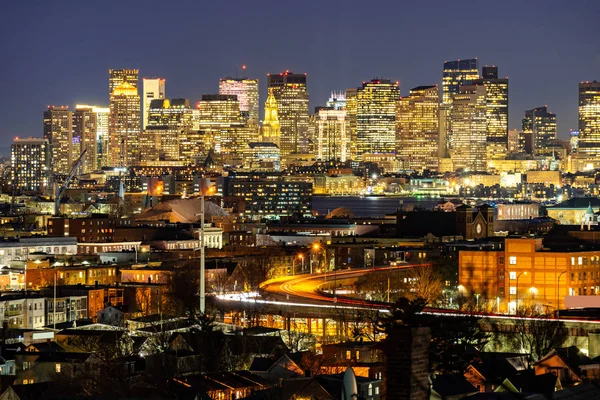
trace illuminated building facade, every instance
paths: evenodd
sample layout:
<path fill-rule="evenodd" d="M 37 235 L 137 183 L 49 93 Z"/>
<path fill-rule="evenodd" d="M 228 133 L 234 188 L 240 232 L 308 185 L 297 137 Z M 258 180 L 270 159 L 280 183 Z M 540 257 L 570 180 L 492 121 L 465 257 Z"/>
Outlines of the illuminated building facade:
<path fill-rule="evenodd" d="M 309 95 L 307 91 L 307 78 L 306 74 L 296 74 L 286 71 L 285 73 L 268 75 L 268 86 L 269 92 L 273 94 L 277 102 L 278 115 L 280 124 L 280 146 L 282 163 L 286 163 L 286 157 L 291 154 L 306 153 L 308 150 L 308 130 L 309 108 Z"/>
<path fill-rule="evenodd" d="M 126 81 L 119 86 L 115 88 L 111 94 L 109 107 L 110 111 L 109 120 L 109 166 L 118 167 L 138 165 L 140 161 L 139 141 L 140 133 L 140 99 L 137 88 Z"/>
<path fill-rule="evenodd" d="M 556 114 L 549 113 L 546 106 L 524 111 L 525 115 L 522 121 L 522 129 L 525 140 L 525 151 L 530 154 L 539 155 L 546 155 L 551 154 L 556 144 L 557 138 Z"/>
<path fill-rule="evenodd" d="M 278 109 L 277 102 L 273 94 L 269 91 L 267 99 L 265 103 L 264 114 L 264 118 L 261 129 L 261 140 L 264 142 L 268 142 L 276 144 L 279 148 L 280 142 L 280 124 L 278 114 Z"/>
<path fill-rule="evenodd" d="M 88 152 L 83 162 L 85 168 L 97 169 L 108 164 L 108 143 L 109 119 L 110 109 L 107 107 L 101 107 L 94 105 L 85 105 L 77 104 L 75 114 L 79 111 L 83 113 L 87 113 L 91 111 L 94 114 L 93 119 L 95 127 L 95 132 L 96 148 L 94 152 L 96 155 L 96 159 L 94 162 L 90 156 L 92 151 L 91 146 L 91 142 L 82 142 L 81 152 L 84 148 L 88 148 Z M 76 129 L 75 115 L 74 116 L 73 128 L 75 133 Z M 92 136 L 91 132 L 88 132 L 89 138 Z M 97 165 L 94 167 L 90 166 L 92 165 Z"/>
<path fill-rule="evenodd" d="M 466 59 L 464 60 L 460 60 L 445 62 L 444 65 L 442 87 L 442 102 L 448 104 L 452 102 L 452 96 L 459 93 L 461 85 L 469 85 L 473 83 L 473 81 L 479 79 L 479 74 L 478 59 Z"/>
<path fill-rule="evenodd" d="M 247 120 L 254 124 L 258 123 L 259 115 L 259 100 L 258 79 L 250 79 L 246 77 L 242 78 L 236 78 L 228 77 L 220 79 L 219 84 L 219 94 L 224 95 L 236 95 L 241 113 L 245 116 Z"/>
<path fill-rule="evenodd" d="M 507 144 L 508 146 L 508 154 L 517 153 L 523 152 L 523 149 L 521 145 L 521 136 L 522 136 L 521 132 L 517 129 L 508 130 Z"/>
<path fill-rule="evenodd" d="M 484 86 L 478 85 L 469 85 L 465 86 L 461 86 L 460 91 L 453 96 L 451 111 L 449 146 L 450 157 L 455 170 L 461 169 L 465 170 L 482 172 L 486 171 L 486 142 L 487 134 L 486 111 L 486 90 Z"/>
<path fill-rule="evenodd" d="M 255 142 L 249 143 L 245 153 L 244 167 L 249 170 L 258 171 L 280 171 L 280 152 L 279 148 L 275 143 L 269 142 Z"/>
<path fill-rule="evenodd" d="M 205 144 L 207 148 L 214 148 L 215 152 L 220 155 L 225 163 L 232 162 L 233 159 L 242 160 L 245 149 L 250 142 L 256 142 L 258 138 L 258 134 L 257 125 L 251 124 L 247 124 L 240 111 L 239 102 L 236 95 L 203 95 L 201 100 L 198 104 L 199 116 L 199 128 L 204 134 Z"/>
<path fill-rule="evenodd" d="M 450 137 L 451 133 L 450 129 L 451 107 L 453 96 L 458 93 L 461 85 L 470 85 L 474 80 L 479 79 L 478 59 L 467 59 L 463 60 L 449 61 L 444 63 L 442 83 L 442 103 L 440 106 L 440 142 L 439 151 L 440 159 L 443 159 L 445 165 L 451 165 L 450 154 Z"/>
<path fill-rule="evenodd" d="M 474 84 L 486 86 L 486 116 L 487 132 L 486 151 L 488 159 L 502 159 L 507 155 L 508 149 L 508 78 L 498 78 L 498 67 L 494 66 L 484 66 L 482 69 L 482 78 L 474 81 Z"/>
<path fill-rule="evenodd" d="M 259 218 L 277 219 L 282 216 L 312 216 L 312 183 L 304 182 L 291 182 L 280 180 L 252 179 L 243 179 L 232 177 L 223 177 L 223 195 L 241 197 L 245 200 L 245 214 Z"/>
<path fill-rule="evenodd" d="M 332 91 L 330 97 L 326 103 L 326 106 L 337 110 L 346 108 L 346 95 L 344 91 Z"/>
<path fill-rule="evenodd" d="M 11 179 L 16 191 L 42 194 L 48 188 L 50 175 L 50 167 L 51 155 L 49 143 L 48 139 L 30 138 L 26 138 L 22 139 L 16 138 L 11 147 Z"/>
<path fill-rule="evenodd" d="M 344 162 L 348 159 L 349 147 L 349 140 L 346 130 L 346 110 L 342 108 L 338 109 L 331 107 L 318 107 L 315 117 L 316 121 L 315 153 L 316 159 L 321 161 L 338 160 Z"/>
<path fill-rule="evenodd" d="M 100 154 L 102 142 L 102 135 L 104 135 L 104 140 L 106 140 L 107 127 L 108 123 L 108 109 L 85 105 L 77 105 L 73 116 L 73 137 L 75 142 L 76 137 L 80 144 L 79 152 L 87 151 L 82 163 L 82 173 L 88 173 L 97 169 L 101 166 L 100 162 L 101 158 Z M 74 152 L 74 158 L 78 156 L 77 152 Z"/>
<path fill-rule="evenodd" d="M 584 157 L 595 158 L 600 158 L 600 82 L 595 81 L 591 82 L 581 82 L 579 85 L 579 136 L 577 148 L 577 153 Z"/>
<path fill-rule="evenodd" d="M 158 156 L 160 160 L 176 161 L 181 160 L 180 144 L 191 129 L 192 125 L 192 110 L 188 99 L 174 99 L 170 100 L 166 99 L 162 100 L 159 99 L 150 101 L 148 112 L 148 124 L 144 133 L 148 138 L 147 143 L 142 148 L 142 158 L 145 159 L 151 158 L 154 154 L 154 150 L 158 150 Z M 152 147 L 152 142 L 156 143 L 154 149 Z"/>
<path fill-rule="evenodd" d="M 96 132 L 97 144 L 98 166 L 100 167 L 108 165 L 109 151 L 108 143 L 109 139 L 109 121 L 110 109 L 107 107 L 93 107 L 93 110 L 96 114 Z"/>
<path fill-rule="evenodd" d="M 374 79 L 369 82 L 363 83 L 362 87 L 357 89 L 357 109 L 356 114 L 357 134 L 357 157 L 359 160 L 364 153 L 395 153 L 395 136 L 396 103 L 400 94 L 400 90 L 397 82 L 392 82 L 387 79 Z"/>
<path fill-rule="evenodd" d="M 600 280 L 597 273 L 600 259 L 600 251 L 549 251 L 543 248 L 541 239 L 505 239 L 504 250 L 459 251 L 459 286 L 466 296 L 480 295 L 479 300 L 480 304 L 489 304 L 495 308 L 499 307 L 497 297 L 501 298 L 499 308 L 501 312 L 508 311 L 513 314 L 521 305 L 537 305 L 541 307 L 563 308 L 565 296 L 590 295 L 597 295 L 600 289 Z"/>
<path fill-rule="evenodd" d="M 121 86 L 125 82 L 137 89 L 138 87 L 139 74 L 139 70 L 135 69 L 109 69 L 109 97 L 117 87 Z"/>
<path fill-rule="evenodd" d="M 570 149 L 572 153 L 577 153 L 579 145 L 579 131 L 570 130 L 569 137 L 569 143 Z"/>
<path fill-rule="evenodd" d="M 410 90 L 410 95 L 399 99 L 397 103 L 396 114 L 397 137 L 396 146 L 396 153 L 402 162 L 402 168 L 408 170 L 422 171 L 426 169 L 436 172 L 439 168 L 439 89 L 437 85 L 431 86 L 420 86 Z"/>
<path fill-rule="evenodd" d="M 357 141 L 357 98 L 358 88 L 347 88 L 345 94 L 345 99 L 346 103 L 345 107 L 346 111 L 346 131 L 350 141 L 348 158 L 352 160 L 357 160 L 357 149 L 356 145 Z"/>
<path fill-rule="evenodd" d="M 142 127 L 145 130 L 148 124 L 148 120 L 149 116 L 148 113 L 150 106 L 150 102 L 153 100 L 161 100 L 166 98 L 165 89 L 165 84 L 166 80 L 162 78 L 143 78 L 143 104 Z"/>
<path fill-rule="evenodd" d="M 51 158 L 52 172 L 55 174 L 61 174 L 65 175 L 69 173 L 72 167 L 74 152 L 79 149 L 79 142 L 73 144 L 73 112 L 68 109 L 68 106 L 48 106 L 48 110 L 44 112 L 44 139 L 47 139 L 51 150 Z"/>

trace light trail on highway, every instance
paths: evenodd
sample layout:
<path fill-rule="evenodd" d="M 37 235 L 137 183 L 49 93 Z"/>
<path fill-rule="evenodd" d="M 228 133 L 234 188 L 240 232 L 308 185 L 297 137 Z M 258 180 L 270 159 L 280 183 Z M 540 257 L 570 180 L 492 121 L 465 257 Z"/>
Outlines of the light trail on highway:
<path fill-rule="evenodd" d="M 338 270 L 332 273 L 307 274 L 275 278 L 264 282 L 260 286 L 261 293 L 257 292 L 238 294 L 223 294 L 215 296 L 220 300 L 247 303 L 278 305 L 304 308 L 309 307 L 315 307 L 327 309 L 342 308 L 377 310 L 383 313 L 389 313 L 394 304 L 352 298 L 344 296 L 335 296 L 321 292 L 322 287 L 332 282 L 336 284 L 338 280 L 357 279 L 367 274 L 382 271 L 409 269 L 419 265 L 429 265 L 427 264 L 404 264 L 406 265 L 364 269 Z M 426 307 L 423 312 L 429 314 L 443 316 L 471 316 L 501 320 L 549 320 L 544 318 L 477 312 L 469 313 L 458 310 Z M 580 318 L 565 317 L 559 319 L 564 322 L 583 323 L 599 325 L 600 321 Z"/>

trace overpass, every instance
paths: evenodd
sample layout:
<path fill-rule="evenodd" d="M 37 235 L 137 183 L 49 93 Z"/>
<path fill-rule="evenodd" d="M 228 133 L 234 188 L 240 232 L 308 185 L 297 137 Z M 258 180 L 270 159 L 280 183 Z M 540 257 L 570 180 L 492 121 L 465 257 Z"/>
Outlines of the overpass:
<path fill-rule="evenodd" d="M 232 310 L 249 314 L 272 315 L 271 320 L 276 321 L 279 317 L 283 322 L 279 325 L 285 329 L 291 329 L 292 320 L 303 320 L 302 325 L 307 327 L 306 331 L 317 334 L 322 331 L 322 336 L 326 336 L 327 325 L 333 322 L 337 325 L 340 320 L 346 325 L 355 317 L 367 322 L 382 313 L 388 313 L 393 304 L 359 299 L 334 294 L 336 288 L 353 285 L 360 277 L 373 272 L 407 269 L 415 265 L 403 265 L 391 267 L 362 269 L 340 270 L 334 272 L 281 277 L 262 282 L 259 292 L 251 293 L 226 294 L 216 296 L 217 304 L 221 310 Z M 576 345 L 580 348 L 589 350 L 590 355 L 600 355 L 600 318 L 590 319 L 568 317 L 560 319 L 569 331 L 569 339 L 565 345 Z M 492 324 L 510 326 L 516 319 L 532 319 L 532 317 L 519 317 L 512 315 L 488 313 L 468 313 L 458 310 L 426 307 L 423 312 L 450 318 L 454 316 L 476 316 L 482 319 L 482 329 L 491 329 Z M 338 326 L 335 331 L 340 332 Z"/>

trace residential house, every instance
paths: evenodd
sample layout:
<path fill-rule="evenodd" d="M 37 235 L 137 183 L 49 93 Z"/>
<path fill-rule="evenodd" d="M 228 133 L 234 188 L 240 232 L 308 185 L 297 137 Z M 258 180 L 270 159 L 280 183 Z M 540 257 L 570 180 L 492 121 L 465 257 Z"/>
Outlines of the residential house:
<path fill-rule="evenodd" d="M 288 354 L 285 354 L 277 359 L 273 357 L 255 357 L 249 369 L 250 372 L 263 378 L 275 381 L 287 378 L 304 376 L 304 372 L 300 366 L 290 358 Z"/>
<path fill-rule="evenodd" d="M 59 374 L 68 374 L 73 375 L 77 373 L 79 369 L 89 370 L 98 359 L 94 354 L 88 353 L 56 352 L 24 352 L 15 354 L 16 373 L 15 384 L 28 384 L 46 382 L 55 380 Z"/>
<path fill-rule="evenodd" d="M 355 341 L 324 345 L 322 347 L 325 364 L 322 369 L 322 373 L 341 373 L 345 371 L 348 366 L 352 366 L 355 376 L 376 379 L 381 379 L 384 371 L 384 355 L 379 343 L 366 341 Z"/>
<path fill-rule="evenodd" d="M 536 375 L 551 373 L 558 377 L 562 384 L 566 386 L 580 384 L 581 382 L 600 379 L 600 362 L 591 359 L 580 351 L 575 345 L 569 347 L 553 349 L 546 355 L 539 360 L 534 366 Z"/>
<path fill-rule="evenodd" d="M 480 352 L 465 370 L 464 375 L 468 382 L 475 387 L 481 392 L 493 392 L 503 383 L 506 378 L 510 378 L 526 368 L 526 360 L 523 354 L 515 353 L 485 352 Z"/>
<path fill-rule="evenodd" d="M 469 383 L 463 375 L 459 374 L 448 374 L 446 375 L 436 375 L 432 380 L 432 384 L 431 393 L 429 399 L 432 400 L 458 400 L 470 395 L 478 393 L 479 391 L 476 387 Z"/>

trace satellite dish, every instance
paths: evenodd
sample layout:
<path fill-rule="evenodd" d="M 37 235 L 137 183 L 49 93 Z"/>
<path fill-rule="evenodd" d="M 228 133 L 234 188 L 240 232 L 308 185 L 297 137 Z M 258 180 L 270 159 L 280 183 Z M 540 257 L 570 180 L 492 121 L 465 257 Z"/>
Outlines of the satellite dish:
<path fill-rule="evenodd" d="M 345 372 L 343 376 L 343 382 L 341 400 L 358 400 L 358 390 L 357 386 L 356 377 L 351 367 L 348 367 Z"/>

